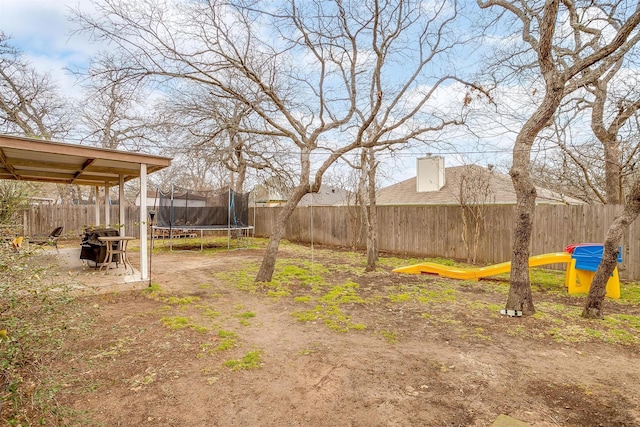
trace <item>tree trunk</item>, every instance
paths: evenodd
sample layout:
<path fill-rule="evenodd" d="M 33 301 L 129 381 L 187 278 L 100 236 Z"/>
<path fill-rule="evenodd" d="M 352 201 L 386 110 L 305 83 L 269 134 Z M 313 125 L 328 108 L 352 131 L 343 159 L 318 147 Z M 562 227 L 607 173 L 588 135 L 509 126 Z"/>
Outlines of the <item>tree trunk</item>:
<path fill-rule="evenodd" d="M 367 240 L 367 264 L 365 270 L 367 272 L 375 271 L 379 255 L 378 250 L 377 216 L 377 214 L 375 187 L 376 165 L 373 150 L 369 149 L 367 161 L 368 169 L 368 202 Z"/>
<path fill-rule="evenodd" d="M 295 190 L 278 215 L 276 221 L 274 228 L 268 242 L 265 254 L 259 271 L 255 279 L 256 282 L 270 282 L 274 273 L 277 255 L 280 241 L 284 233 L 287 221 L 290 217 L 303 196 L 309 192 L 309 184 L 300 184 Z"/>
<path fill-rule="evenodd" d="M 621 204 L 623 198 L 621 185 L 622 179 L 621 180 L 622 172 L 620 162 L 620 154 L 619 145 L 614 137 L 609 141 L 601 141 L 604 148 L 605 170 L 605 178 L 606 198 L 608 204 Z"/>
<path fill-rule="evenodd" d="M 629 195 L 623 213 L 615 219 L 609 228 L 605 239 L 603 257 L 601 263 L 595 273 L 583 311 L 582 316 L 588 318 L 603 318 L 603 305 L 606 292 L 606 285 L 609 278 L 616 266 L 618 247 L 625 228 L 634 221 L 640 213 L 640 177 L 634 182 Z"/>
<path fill-rule="evenodd" d="M 506 304 L 506 309 L 520 311 L 526 315 L 535 313 L 530 283 L 528 259 L 530 252 L 529 247 L 531 239 L 535 209 L 536 190 L 530 179 L 528 170 L 517 169 L 516 162 L 510 172 L 517 195 L 516 218 L 515 234 L 513 245 L 509 295 Z"/>
<path fill-rule="evenodd" d="M 613 72 L 608 73 L 602 80 L 596 81 L 593 89 L 595 97 L 592 105 L 591 124 L 591 129 L 602 145 L 604 153 L 604 162 L 606 201 L 607 204 L 621 204 L 623 199 L 622 184 L 622 167 L 620 163 L 620 145 L 617 140 L 619 130 L 638 108 L 638 103 L 630 104 L 627 108 L 619 109 L 608 128 L 605 124 L 605 115 L 608 91 L 608 85 L 615 74 L 621 67 L 622 62 L 618 61 L 613 68 Z"/>
<path fill-rule="evenodd" d="M 509 294 L 505 309 L 522 311 L 525 316 L 535 313 L 530 283 L 529 270 L 529 263 L 530 247 L 534 214 L 535 216 L 536 189 L 530 176 L 531 148 L 539 132 L 549 123 L 563 98 L 565 81 L 550 71 L 545 80 L 547 81 L 545 97 L 534 113 L 527 121 L 517 136 L 513 151 L 513 163 L 510 173 L 517 197 L 515 231 L 513 246 Z"/>

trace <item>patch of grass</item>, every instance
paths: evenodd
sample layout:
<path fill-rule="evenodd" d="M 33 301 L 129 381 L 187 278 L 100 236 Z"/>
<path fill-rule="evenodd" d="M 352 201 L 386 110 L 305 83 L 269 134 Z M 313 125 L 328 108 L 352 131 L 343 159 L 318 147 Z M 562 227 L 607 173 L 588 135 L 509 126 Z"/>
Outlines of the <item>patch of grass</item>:
<path fill-rule="evenodd" d="M 191 304 L 195 302 L 200 301 L 200 297 L 193 296 L 187 297 L 179 297 L 171 296 L 166 299 L 166 303 L 170 304 L 171 305 L 178 305 L 183 306 Z"/>
<path fill-rule="evenodd" d="M 212 319 L 221 316 L 221 313 L 218 311 L 212 306 L 201 306 L 197 307 L 201 310 L 202 315 Z"/>
<path fill-rule="evenodd" d="M 131 386 L 130 390 L 135 391 L 139 391 L 144 388 L 144 386 L 148 385 L 154 382 L 157 372 L 151 368 L 147 368 L 143 374 L 139 374 L 134 376 L 130 381 L 131 382 Z"/>
<path fill-rule="evenodd" d="M 337 285 L 333 287 L 324 295 L 318 299 L 319 302 L 329 304 L 333 304 L 356 303 L 360 304 L 365 302 L 363 298 L 358 295 L 359 284 L 349 281 L 341 285 Z"/>
<path fill-rule="evenodd" d="M 241 359 L 233 359 L 225 361 L 223 365 L 230 368 L 235 371 L 240 370 L 247 370 L 259 368 L 263 365 L 261 354 L 261 351 L 258 350 L 246 353 Z"/>
<path fill-rule="evenodd" d="M 210 355 L 219 352 L 230 350 L 238 346 L 237 341 L 237 336 L 234 332 L 222 330 L 219 330 L 216 337 L 214 342 L 209 343 L 205 343 L 200 345 L 201 355 Z"/>
<path fill-rule="evenodd" d="M 351 322 L 351 317 L 343 313 L 340 309 L 338 305 L 317 305 L 313 310 L 295 311 L 291 313 L 297 320 L 304 322 L 322 321 L 329 328 L 337 332 L 346 332 L 350 330 L 363 330 L 367 327 L 363 324 Z"/>
<path fill-rule="evenodd" d="M 164 298 L 165 293 L 162 289 L 160 285 L 156 283 L 152 283 L 149 287 L 142 289 L 142 293 L 148 297 L 155 300 L 162 300 L 162 298 Z"/>
<path fill-rule="evenodd" d="M 511 336 L 522 336 L 526 335 L 526 332 L 524 326 L 520 325 L 515 325 L 515 327 L 511 327 L 507 329 L 506 333 Z"/>
<path fill-rule="evenodd" d="M 245 312 L 238 314 L 235 316 L 239 318 L 239 323 L 244 326 L 249 326 L 250 324 L 249 320 L 247 320 L 253 318 L 257 315 L 256 314 L 252 312 Z"/>
<path fill-rule="evenodd" d="M 584 331 L 586 335 L 590 337 L 595 339 L 600 340 L 604 337 L 604 335 L 602 331 L 590 328 L 585 328 Z"/>
<path fill-rule="evenodd" d="M 214 350 L 217 351 L 224 351 L 229 350 L 237 346 L 236 340 L 233 338 L 224 338 L 215 346 Z"/>
<path fill-rule="evenodd" d="M 186 317 L 173 316 L 175 317 L 163 317 L 160 319 L 162 324 L 166 327 L 175 330 L 186 328 L 190 326 L 190 320 Z"/>
<path fill-rule="evenodd" d="M 565 281 L 565 272 L 540 268 L 530 268 L 530 275 L 532 288 L 537 289 L 554 294 L 562 295 L 566 295 L 566 289 L 564 285 Z"/>
<path fill-rule="evenodd" d="M 293 301 L 303 303 L 307 303 L 311 302 L 312 298 L 311 296 L 298 296 L 300 297 L 295 297 Z"/>
<path fill-rule="evenodd" d="M 481 327 L 464 327 L 459 332 L 461 338 L 465 339 L 469 339 L 471 338 L 489 342 L 489 341 L 493 341 L 491 337 L 485 333 L 485 329 Z"/>
<path fill-rule="evenodd" d="M 380 335 L 388 342 L 392 344 L 393 344 L 397 343 L 399 339 L 398 334 L 397 332 L 383 329 L 379 331 Z"/>
<path fill-rule="evenodd" d="M 215 277 L 243 291 L 254 293 L 261 291 L 274 298 L 281 298 L 290 295 L 293 290 L 302 287 L 310 287 L 312 290 L 320 288 L 326 285 L 323 275 L 327 275 L 331 272 L 325 267 L 320 264 L 300 259 L 277 259 L 275 270 L 271 282 L 255 282 L 255 278 L 259 269 L 259 265 L 255 262 L 250 262 L 245 264 L 244 268 L 238 270 L 215 273 Z"/>
<path fill-rule="evenodd" d="M 295 311 L 291 314 L 300 321 L 306 322 L 319 320 L 324 322 L 326 326 L 335 331 L 340 332 L 346 332 L 349 330 L 362 330 L 367 327 L 363 324 L 351 322 L 351 317 L 342 312 L 339 305 L 348 304 L 361 304 L 366 302 L 358 293 L 359 287 L 357 283 L 349 281 L 339 285 L 333 286 L 323 295 L 318 298 L 318 304 L 311 310 Z"/>
<path fill-rule="evenodd" d="M 620 344 L 629 345 L 636 344 L 638 341 L 638 337 L 635 336 L 628 331 L 623 329 L 610 329 L 604 338 L 605 342 Z"/>
<path fill-rule="evenodd" d="M 219 343 L 215 346 L 214 351 L 224 351 L 229 350 L 237 346 L 237 336 L 234 332 L 222 330 L 218 330 L 218 336 L 220 339 Z"/>
<path fill-rule="evenodd" d="M 328 269 L 320 264 L 302 260 L 292 260 L 284 259 L 277 263 L 273 278 L 284 285 L 289 286 L 297 285 L 300 286 L 310 286 L 317 285 L 325 282 L 322 276 L 329 273 Z"/>
<path fill-rule="evenodd" d="M 640 283 L 631 282 L 622 284 L 621 285 L 621 296 L 620 301 L 635 304 L 640 304 Z"/>
<path fill-rule="evenodd" d="M 277 299 L 283 297 L 288 296 L 292 293 L 287 289 L 277 289 L 273 290 L 268 290 L 267 292 L 267 296 L 272 297 Z"/>
<path fill-rule="evenodd" d="M 247 292 L 254 293 L 259 289 L 259 284 L 254 280 L 259 268 L 258 262 L 250 261 L 243 264 L 243 268 L 230 271 L 215 272 L 213 276 L 224 282 L 235 287 L 240 290 Z"/>
<path fill-rule="evenodd" d="M 294 317 L 299 321 L 304 322 L 309 322 L 313 321 L 318 320 L 318 317 L 322 311 L 322 306 L 316 306 L 316 309 L 312 310 L 299 311 L 295 311 L 290 314 Z"/>
<path fill-rule="evenodd" d="M 146 296 L 154 300 L 166 303 L 168 307 L 179 306 L 185 307 L 194 303 L 200 301 L 200 297 L 194 296 L 188 296 L 184 297 L 174 296 L 173 295 L 167 296 L 165 291 L 157 284 L 153 284 L 142 291 Z M 166 306 L 164 309 L 166 310 Z"/>
<path fill-rule="evenodd" d="M 536 314 L 540 313 L 540 318 L 543 318 L 542 313 L 547 314 L 550 320 L 559 319 L 563 321 L 569 320 L 574 323 L 581 319 L 582 308 L 559 303 L 554 303 L 543 301 L 536 304 L 537 312 Z"/>
<path fill-rule="evenodd" d="M 337 305 L 333 305 L 325 307 L 322 313 L 322 318 L 327 326 L 331 329 L 337 332 L 346 332 L 350 330 L 362 330 L 366 329 L 366 325 L 359 323 L 353 323 L 350 316 L 344 314 Z"/>
<path fill-rule="evenodd" d="M 640 317 L 636 316 L 615 314 L 608 316 L 602 321 L 597 321 L 582 319 L 579 315 L 581 309 L 577 307 L 565 307 L 558 304 L 546 304 L 547 313 L 542 316 L 536 314 L 538 318 L 551 322 L 553 326 L 545 331 L 546 335 L 550 336 L 558 342 L 568 342 L 572 343 L 579 342 L 598 341 L 617 344 L 628 345 L 637 344 L 640 340 L 638 333 L 640 325 Z"/>
<path fill-rule="evenodd" d="M 504 304 L 498 304 L 479 301 L 474 301 L 467 305 L 470 311 L 487 311 L 492 314 L 499 315 L 500 310 L 504 308 Z"/>
<path fill-rule="evenodd" d="M 607 328 L 602 340 L 606 342 L 622 344 L 634 344 L 640 341 L 638 334 L 640 330 L 640 316 L 620 314 L 613 314 L 615 315 L 606 316 L 602 324 Z"/>
<path fill-rule="evenodd" d="M 640 332 L 640 316 L 636 315 L 616 314 L 608 316 L 608 319 L 614 319 L 619 321 L 623 324 L 625 321 L 628 326 L 635 329 Z"/>
<path fill-rule="evenodd" d="M 161 323 L 166 327 L 173 330 L 178 330 L 188 328 L 196 331 L 200 333 L 206 333 L 209 329 L 203 326 L 198 325 L 191 322 L 189 318 L 185 317 L 177 316 L 167 316 L 160 319 Z"/>

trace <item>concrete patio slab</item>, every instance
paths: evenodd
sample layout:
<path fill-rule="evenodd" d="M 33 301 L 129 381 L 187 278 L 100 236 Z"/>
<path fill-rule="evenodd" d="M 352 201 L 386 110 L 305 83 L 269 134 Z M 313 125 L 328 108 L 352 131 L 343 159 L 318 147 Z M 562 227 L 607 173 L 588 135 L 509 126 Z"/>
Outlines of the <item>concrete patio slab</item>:
<path fill-rule="evenodd" d="M 141 274 L 134 266 L 133 273 L 130 268 L 126 270 L 121 262 L 117 267 L 113 263 L 110 268 L 99 272 L 93 262 L 80 260 L 80 247 L 76 248 L 61 248 L 58 252 L 54 249 L 44 251 L 40 256 L 47 257 L 54 266 L 52 273 L 54 278 L 59 278 L 61 283 L 66 283 L 71 285 L 74 293 L 97 294 L 144 289 L 149 286 L 149 280 L 142 280 Z M 135 262 L 135 257 L 129 257 Z"/>

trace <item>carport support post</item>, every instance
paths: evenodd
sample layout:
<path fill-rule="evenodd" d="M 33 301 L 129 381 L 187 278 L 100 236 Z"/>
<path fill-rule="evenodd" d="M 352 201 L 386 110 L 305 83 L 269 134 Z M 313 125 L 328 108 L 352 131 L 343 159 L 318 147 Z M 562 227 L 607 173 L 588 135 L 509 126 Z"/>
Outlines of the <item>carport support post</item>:
<path fill-rule="evenodd" d="M 104 206 L 105 212 L 105 227 L 109 227 L 110 223 L 111 223 L 110 214 L 110 195 L 109 197 L 110 189 L 109 184 L 105 182 L 105 191 L 104 200 L 105 208 Z"/>
<path fill-rule="evenodd" d="M 139 221 L 140 247 L 140 260 L 141 280 L 149 280 L 148 259 L 148 251 L 147 247 L 148 243 L 147 224 L 148 220 L 147 213 L 147 165 L 141 162 L 140 167 L 140 198 Z"/>
<path fill-rule="evenodd" d="M 126 236 L 126 221 L 125 214 L 124 191 L 124 175 L 119 173 L 119 224 L 120 226 L 119 231 L 121 236 Z"/>
<path fill-rule="evenodd" d="M 100 221 L 99 192 L 99 188 L 100 187 L 96 186 L 94 187 L 95 195 L 94 199 L 95 203 L 95 220 L 94 225 L 97 227 L 101 226 L 100 225 Z"/>

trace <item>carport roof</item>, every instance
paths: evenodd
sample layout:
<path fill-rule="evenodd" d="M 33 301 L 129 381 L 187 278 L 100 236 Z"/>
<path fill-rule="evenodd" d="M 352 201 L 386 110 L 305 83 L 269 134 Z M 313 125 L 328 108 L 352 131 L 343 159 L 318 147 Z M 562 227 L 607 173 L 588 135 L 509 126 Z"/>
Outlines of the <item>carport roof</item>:
<path fill-rule="evenodd" d="M 84 146 L 73 144 L 0 134 L 0 179 L 31 181 L 97 186 L 109 185 L 114 186 L 119 184 L 119 178 L 122 174 L 124 181 L 140 177 L 140 164 L 147 164 L 147 173 L 153 173 L 170 165 L 171 158 Z"/>

